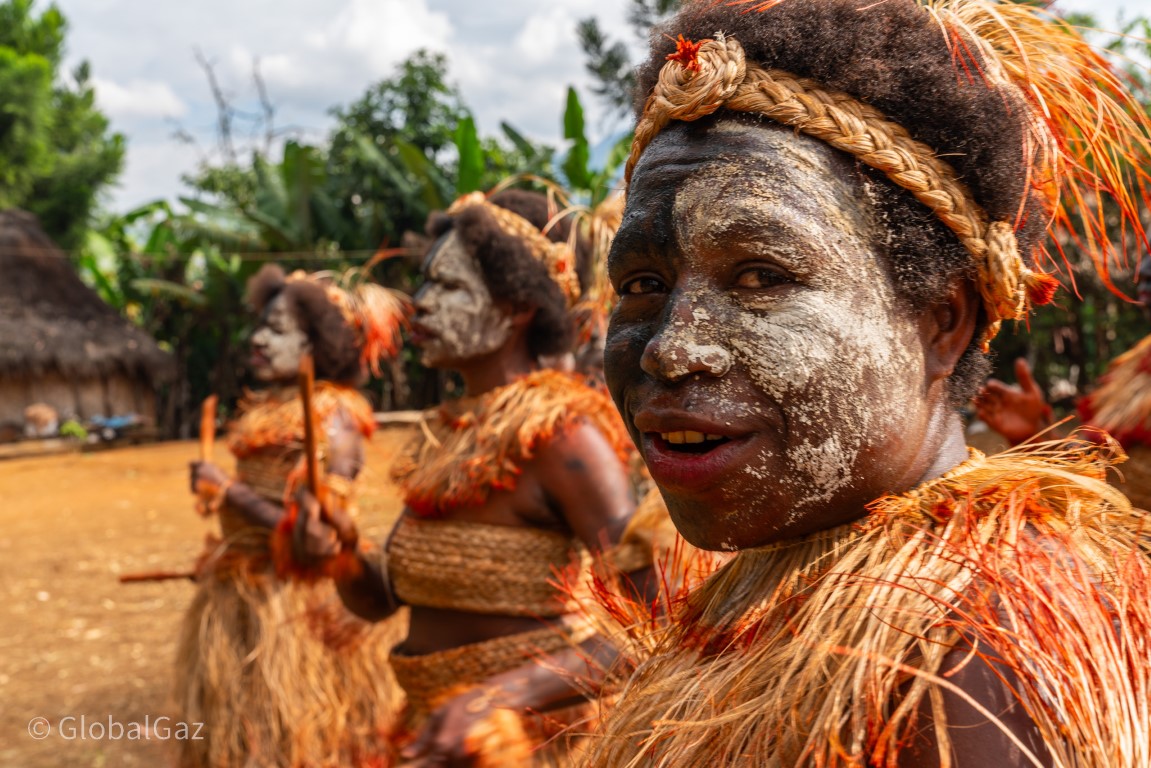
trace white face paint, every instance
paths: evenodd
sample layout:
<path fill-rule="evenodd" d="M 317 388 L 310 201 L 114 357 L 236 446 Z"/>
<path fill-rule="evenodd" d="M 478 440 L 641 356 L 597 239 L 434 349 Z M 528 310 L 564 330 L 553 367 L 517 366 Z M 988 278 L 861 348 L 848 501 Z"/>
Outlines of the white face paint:
<path fill-rule="evenodd" d="M 861 515 L 865 503 L 894 488 L 916 463 L 932 407 L 926 397 L 925 353 L 917 318 L 897 297 L 886 265 L 874 250 L 866 189 L 845 160 L 820 143 L 791 133 L 733 122 L 716 124 L 707 135 L 662 134 L 647 150 L 629 189 L 628 209 L 610 257 L 611 277 L 622 297 L 611 323 L 606 359 L 609 385 L 682 533 L 693 543 L 710 548 L 744 548 L 834 525 Z M 722 438 L 692 443 L 709 434 Z"/>
<path fill-rule="evenodd" d="M 256 380 L 267 382 L 289 381 L 298 375 L 302 355 L 312 348 L 308 338 L 288 304 L 286 296 L 281 292 L 266 306 L 259 325 L 254 331 L 250 340 L 252 354 L 250 367 Z"/>
<path fill-rule="evenodd" d="M 421 349 L 421 362 L 429 367 L 454 368 L 499 350 L 509 339 L 512 326 L 510 314 L 494 304 L 476 260 L 465 250 L 456 231 L 447 234 L 432 251 L 424 265 L 424 284 L 414 297 L 416 313 L 412 323 L 412 339 Z"/>

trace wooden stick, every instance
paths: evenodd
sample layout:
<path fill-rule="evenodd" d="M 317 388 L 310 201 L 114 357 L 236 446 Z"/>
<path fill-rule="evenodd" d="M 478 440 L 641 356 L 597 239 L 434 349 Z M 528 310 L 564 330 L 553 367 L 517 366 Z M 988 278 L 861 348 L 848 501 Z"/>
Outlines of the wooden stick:
<path fill-rule="evenodd" d="M 152 571 L 150 572 L 139 572 L 119 575 L 119 583 L 130 583 L 151 582 L 182 579 L 195 580 L 195 571 Z"/>
<path fill-rule="evenodd" d="M 304 449 L 307 477 L 307 487 L 312 496 L 323 503 L 319 493 L 319 478 L 318 455 L 314 406 L 314 362 L 311 354 L 306 353 L 301 357 L 299 377 L 300 394 L 303 408 L 304 430 Z"/>
<path fill-rule="evenodd" d="M 201 408 L 200 435 L 200 461 L 205 462 L 212 462 L 215 435 L 218 397 L 214 394 L 207 397 L 203 402 Z"/>

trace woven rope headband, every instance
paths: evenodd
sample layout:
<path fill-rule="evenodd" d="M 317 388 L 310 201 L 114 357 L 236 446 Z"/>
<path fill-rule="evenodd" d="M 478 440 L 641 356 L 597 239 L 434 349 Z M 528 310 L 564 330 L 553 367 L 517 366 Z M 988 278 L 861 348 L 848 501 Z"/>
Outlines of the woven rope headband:
<path fill-rule="evenodd" d="M 949 165 L 937 158 L 931 148 L 911 137 L 905 129 L 887 119 L 882 113 L 845 93 L 827 90 L 814 81 L 746 61 L 742 45 L 735 38 L 722 36 L 693 43 L 679 38 L 676 52 L 669 55 L 637 126 L 624 177 L 629 183 L 637 161 L 652 139 L 672 120 L 694 121 L 723 108 L 761 115 L 828 143 L 881 172 L 933 211 L 958 237 L 975 261 L 979 290 L 990 322 L 981 342 L 985 350 L 1005 319 L 1022 319 L 1032 305 L 1049 303 L 1058 284 L 1052 276 L 1030 270 L 1021 258 L 1011 221 L 992 221 Z"/>
<path fill-rule="evenodd" d="M 448 215 L 457 215 L 467 208 L 480 207 L 494 219 L 502 232 L 524 242 L 534 257 L 545 265 L 551 278 L 562 290 L 569 306 L 573 305 L 579 300 L 581 292 L 575 262 L 575 256 L 570 244 L 551 240 L 529 221 L 514 212 L 491 203 L 482 192 L 473 192 L 458 198 L 447 210 Z"/>

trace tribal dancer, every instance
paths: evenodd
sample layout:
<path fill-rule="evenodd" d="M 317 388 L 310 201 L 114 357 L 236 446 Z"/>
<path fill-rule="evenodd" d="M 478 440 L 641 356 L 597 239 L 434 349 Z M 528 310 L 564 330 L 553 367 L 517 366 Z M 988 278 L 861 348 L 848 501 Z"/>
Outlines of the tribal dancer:
<path fill-rule="evenodd" d="M 1079 400 L 1078 411 L 1081 422 L 1094 429 L 1101 430 L 1120 442 L 1128 456 L 1118 472 L 1108 477 L 1139 508 L 1151 511 L 1151 334 L 1113 361 L 1092 392 Z M 1052 409 L 1035 381 L 1026 360 L 1019 359 L 1015 366 L 1018 383 L 1011 385 L 992 379 L 985 386 L 975 401 L 979 418 L 1014 445 L 1032 439 L 1051 425 Z M 1143 256 L 1138 273 L 1137 292 L 1146 319 L 1151 323 L 1151 254 Z"/>
<path fill-rule="evenodd" d="M 410 606 L 409 636 L 392 652 L 392 667 L 407 696 L 405 719 L 393 736 L 403 764 L 513 766 L 562 762 L 571 745 L 564 726 L 587 717 L 587 706 L 569 706 L 590 694 L 582 686 L 609 651 L 575 615 L 573 600 L 561 587 L 590 557 L 606 556 L 640 588 L 647 589 L 651 550 L 627 528 L 635 507 L 625 461 L 633 448 L 609 398 L 577 376 L 541 367 L 540 359 L 571 351 L 573 327 L 568 310 L 581 295 L 574 247 L 544 196 L 517 189 L 490 195 L 468 194 L 428 223 L 436 243 L 424 263 L 425 284 L 414 297 L 413 337 L 427 366 L 459 372 L 466 395 L 426 414 L 418 441 L 394 469 L 407 508 L 390 537 L 382 561 L 365 561 L 361 577 L 341 579 L 338 588 L 350 608 L 366 618 L 384 618 L 402 604 Z M 335 527 L 319 523 L 319 506 L 306 499 L 309 514 L 302 559 L 321 558 L 339 550 Z"/>
<path fill-rule="evenodd" d="M 1136 201 L 1149 199 L 1150 121 L 1110 66 L 1068 26 L 1033 5 L 962 0 L 779 0 L 734 2 L 692 1 L 656 36 L 638 79 L 644 101 L 629 162 L 627 207 L 608 262 L 620 298 L 608 330 L 604 367 L 609 388 L 681 532 L 693 545 L 739 553 L 677 608 L 674 625 L 639 664 L 591 745 L 588 763 L 605 766 L 939 766 L 1044 765 L 1114 767 L 1151 765 L 1151 572 L 1147 517 L 1103 481 L 1115 445 L 1037 446 L 990 458 L 966 450 L 959 412 L 986 375 L 985 345 L 1002 324 L 1051 299 L 1056 279 L 1039 271 L 1046 232 L 1074 223 L 1080 240 L 1105 265 L 1110 246 L 1098 215 L 1104 200 L 1134 238 L 1144 238 Z"/>
<path fill-rule="evenodd" d="M 242 400 L 239 418 L 228 428 L 227 443 L 237 462 L 234 476 L 209 461 L 193 463 L 191 477 L 203 513 L 218 513 L 221 532 L 201 558 L 196 596 L 185 618 L 178 653 L 177 699 L 182 721 L 204 723 L 204 739 L 181 742 L 180 766 L 214 768 L 237 766 L 318 767 L 368 764 L 383 753 L 378 733 L 388 726 L 389 710 L 398 701 L 382 649 L 402 631 L 393 625 L 372 626 L 345 611 L 331 581 L 295 571 L 287 554 L 293 517 L 284 506 L 303 470 L 304 419 L 297 381 L 302 355 L 313 355 L 317 380 L 314 402 L 326 497 L 351 515 L 355 504 L 355 479 L 363 464 L 363 442 L 375 425 L 370 405 L 354 388 L 367 366 L 396 351 L 404 303 L 387 290 L 364 282 L 345 291 L 324 277 L 286 276 L 278 266 L 268 265 L 249 282 L 248 299 L 261 318 L 251 337 L 253 377 L 263 386 Z"/>

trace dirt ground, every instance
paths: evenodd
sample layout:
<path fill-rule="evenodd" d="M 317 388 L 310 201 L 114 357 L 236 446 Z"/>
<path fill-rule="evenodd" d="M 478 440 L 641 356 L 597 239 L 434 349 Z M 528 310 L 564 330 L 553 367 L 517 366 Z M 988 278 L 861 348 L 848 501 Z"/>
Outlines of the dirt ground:
<path fill-rule="evenodd" d="M 26 768 L 167 765 L 171 742 L 162 738 L 163 722 L 150 739 L 141 726 L 173 713 L 169 696 L 179 622 L 194 592 L 189 579 L 121 585 L 119 575 L 147 571 L 183 571 L 189 568 L 213 522 L 200 519 L 192 510 L 187 465 L 197 455 L 196 443 L 157 444 L 99 452 L 0 462 L 0 581 L 5 599 L 0 614 L 0 765 Z M 380 538 L 399 511 L 400 501 L 386 479 L 389 461 L 408 433 L 401 429 L 384 429 L 371 441 L 361 489 L 361 524 L 366 533 Z"/>

